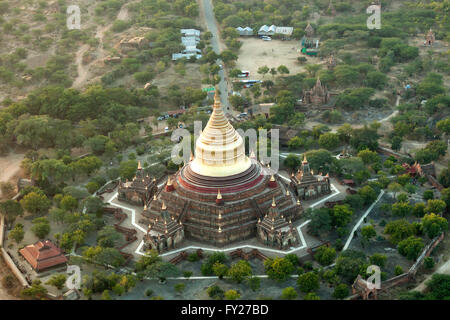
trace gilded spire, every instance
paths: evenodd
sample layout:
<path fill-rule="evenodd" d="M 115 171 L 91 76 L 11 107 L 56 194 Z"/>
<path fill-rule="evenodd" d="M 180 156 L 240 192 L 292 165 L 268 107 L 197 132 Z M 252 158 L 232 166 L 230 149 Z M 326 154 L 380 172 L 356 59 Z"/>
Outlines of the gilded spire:
<path fill-rule="evenodd" d="M 156 201 L 157 200 L 156 193 L 155 193 L 153 197 L 153 200 Z"/>
<path fill-rule="evenodd" d="M 138 170 L 142 170 L 141 162 L 139 159 L 138 164 L 137 170 L 138 168 Z"/>
<path fill-rule="evenodd" d="M 167 209 L 166 205 L 163 199 L 162 204 L 161 210 L 163 210 L 163 211 Z"/>
<path fill-rule="evenodd" d="M 251 165 L 251 160 L 245 155 L 245 144 L 243 139 L 236 131 L 225 116 L 220 103 L 220 98 L 216 89 L 214 100 L 214 108 L 209 120 L 205 128 L 200 135 L 196 142 L 195 156 L 193 161 L 189 162 L 191 170 L 200 175 L 211 177 L 222 177 L 229 176 L 241 173 L 248 169 Z"/>
<path fill-rule="evenodd" d="M 216 88 L 215 87 L 214 100 L 214 109 L 216 108 L 220 108 L 221 106 L 220 97 L 218 93 L 218 89 Z"/>
<path fill-rule="evenodd" d="M 273 174 L 272 173 L 270 180 L 270 181 L 274 182 L 272 181 L 275 181 L 275 178 Z"/>
<path fill-rule="evenodd" d="M 272 207 L 276 207 L 275 197 L 273 197 L 272 206 Z"/>
<path fill-rule="evenodd" d="M 290 196 L 290 193 L 288 189 L 286 192 L 286 196 Z"/>
<path fill-rule="evenodd" d="M 306 157 L 306 153 L 304 153 L 304 156 L 303 163 L 307 163 L 308 162 Z"/>

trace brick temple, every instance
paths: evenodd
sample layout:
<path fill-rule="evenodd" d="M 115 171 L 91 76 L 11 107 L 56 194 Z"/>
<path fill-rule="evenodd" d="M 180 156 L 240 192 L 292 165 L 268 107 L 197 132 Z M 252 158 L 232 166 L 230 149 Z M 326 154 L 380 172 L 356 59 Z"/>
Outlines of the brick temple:
<path fill-rule="evenodd" d="M 293 191 L 268 167 L 263 166 L 254 156 L 246 157 L 244 141 L 228 121 L 223 113 L 217 93 L 214 98 L 214 108 L 208 123 L 196 142 L 195 155 L 177 172 L 168 178 L 166 185 L 157 192 L 145 205 L 139 222 L 148 226 L 144 249 L 155 249 L 159 252 L 174 248 L 185 238 L 221 247 L 236 242 L 255 237 L 268 246 L 283 248 L 296 243 L 298 235 L 291 224 L 300 217 L 303 210 Z M 267 216 L 277 218 L 277 223 L 273 225 L 268 224 Z M 276 202 L 276 211 L 272 206 Z M 257 225 L 261 231 L 257 234 Z"/>

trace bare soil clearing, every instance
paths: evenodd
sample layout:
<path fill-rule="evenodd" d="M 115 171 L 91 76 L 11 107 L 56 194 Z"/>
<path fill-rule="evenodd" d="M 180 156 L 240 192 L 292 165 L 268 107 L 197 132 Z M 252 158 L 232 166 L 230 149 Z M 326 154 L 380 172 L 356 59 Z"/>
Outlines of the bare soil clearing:
<path fill-rule="evenodd" d="M 18 153 L 10 153 L 10 154 L 4 157 L 0 157 L 0 181 L 4 182 L 8 181 L 15 175 L 19 172 L 20 168 L 21 161 L 24 159 L 24 154 Z M 1 190 L 0 192 L 0 197 L 1 195 Z"/>
<path fill-rule="evenodd" d="M 320 59 L 306 56 L 297 51 L 301 49 L 301 45 L 299 41 L 286 41 L 278 40 L 264 41 L 258 38 L 239 38 L 243 44 L 240 50 L 239 57 L 237 61 L 236 68 L 243 70 L 250 71 L 250 78 L 253 79 L 262 80 L 263 76 L 257 73 L 258 68 L 265 66 L 272 68 L 276 68 L 281 65 L 285 65 L 289 70 L 291 75 L 306 71 L 303 65 L 300 65 L 296 59 L 300 56 L 304 56 L 308 61 L 304 64 L 319 64 L 321 63 Z M 264 77 L 268 79 L 270 76 L 269 74 Z"/>
<path fill-rule="evenodd" d="M 12 275 L 6 265 L 2 257 L 0 257 L 0 300 L 19 300 L 20 288 L 18 281 L 14 278 L 14 284 L 12 288 L 8 289 L 3 287 L 3 285 L 2 281 L 4 277 L 8 275 Z"/>

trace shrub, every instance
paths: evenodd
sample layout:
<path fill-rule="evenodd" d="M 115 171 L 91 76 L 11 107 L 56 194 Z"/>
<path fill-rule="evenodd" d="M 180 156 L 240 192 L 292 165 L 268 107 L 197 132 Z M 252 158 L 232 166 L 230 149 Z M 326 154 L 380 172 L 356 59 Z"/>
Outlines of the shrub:
<path fill-rule="evenodd" d="M 235 290 L 229 289 L 231 290 L 226 291 L 224 295 L 227 300 L 235 300 L 239 298 L 240 297 L 240 293 Z"/>
<path fill-rule="evenodd" d="M 403 274 L 404 272 L 402 267 L 398 265 L 396 265 L 394 271 L 395 275 L 397 276 Z"/>
<path fill-rule="evenodd" d="M 420 238 L 413 236 L 411 236 L 399 242 L 398 247 L 398 249 L 399 253 L 411 260 L 415 260 L 418 256 L 424 246 L 423 240 Z"/>
<path fill-rule="evenodd" d="M 345 284 L 339 284 L 335 289 L 332 295 L 333 295 L 334 298 L 338 299 L 342 299 L 346 298 L 349 294 L 349 289 L 347 285 Z"/>
<path fill-rule="evenodd" d="M 336 257 L 336 251 L 333 247 L 321 246 L 317 251 L 314 257 L 320 264 L 325 265 L 323 266 L 329 265 L 333 262 Z"/>
<path fill-rule="evenodd" d="M 425 268 L 430 269 L 432 269 L 433 268 L 435 263 L 434 262 L 433 258 L 429 257 L 426 257 L 424 260 L 424 264 Z"/>
<path fill-rule="evenodd" d="M 294 288 L 292 287 L 288 287 L 282 290 L 282 292 L 281 299 L 286 300 L 292 300 L 296 298 L 297 298 L 298 294 Z"/>
<path fill-rule="evenodd" d="M 378 266 L 381 268 L 383 268 L 385 265 L 387 258 L 386 256 L 378 253 L 374 253 L 369 259 L 371 264 L 373 264 Z"/>
<path fill-rule="evenodd" d="M 148 297 L 149 297 L 153 294 L 153 290 L 152 289 L 148 289 L 145 291 L 145 295 Z"/>
<path fill-rule="evenodd" d="M 314 291 L 319 289 L 320 285 L 319 283 L 319 279 L 317 274 L 313 272 L 309 272 L 299 276 L 297 282 L 298 285 L 300 290 L 301 291 L 306 293 Z"/>
<path fill-rule="evenodd" d="M 185 283 L 177 283 L 174 287 L 175 292 L 180 293 L 182 293 L 184 291 L 185 287 Z"/>
<path fill-rule="evenodd" d="M 252 290 L 253 291 L 257 291 L 260 287 L 260 278 L 256 277 L 251 277 L 247 279 L 248 285 Z"/>
<path fill-rule="evenodd" d="M 224 291 L 219 286 L 215 285 L 213 285 L 206 290 L 209 297 L 214 299 L 217 300 L 222 300 L 224 296 Z"/>

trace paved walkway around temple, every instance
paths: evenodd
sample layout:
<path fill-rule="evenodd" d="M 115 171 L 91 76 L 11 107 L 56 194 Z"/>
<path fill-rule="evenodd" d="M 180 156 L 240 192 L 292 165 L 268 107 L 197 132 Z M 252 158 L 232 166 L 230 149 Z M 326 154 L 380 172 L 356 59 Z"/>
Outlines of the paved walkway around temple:
<path fill-rule="evenodd" d="M 242 245 L 225 249 L 213 248 L 215 247 L 210 248 L 202 246 L 187 246 L 161 254 L 160 256 L 169 256 L 184 251 L 201 249 L 205 251 L 218 252 L 227 252 L 246 248 L 251 249 L 255 249 L 272 253 L 281 254 L 285 255 L 303 250 L 307 248 L 307 244 L 305 238 L 301 229 L 311 221 L 309 219 L 298 226 L 297 229 L 301 242 L 301 246 L 285 251 L 252 245 Z M 113 202 L 113 200 L 117 198 L 119 192 L 115 191 L 109 199 L 105 201 L 108 204 L 131 212 L 131 224 L 138 230 L 145 234 L 147 230 L 136 222 L 136 210 L 128 206 Z M 341 192 L 331 183 L 332 194 L 310 205 L 310 207 L 314 207 L 339 194 Z M 138 246 L 134 253 L 145 257 L 145 252 L 141 251 L 144 244 L 143 239 Z M 284 176 L 278 175 L 285 180 L 290 180 Z M 164 182 L 161 183 L 161 187 L 164 183 Z"/>

